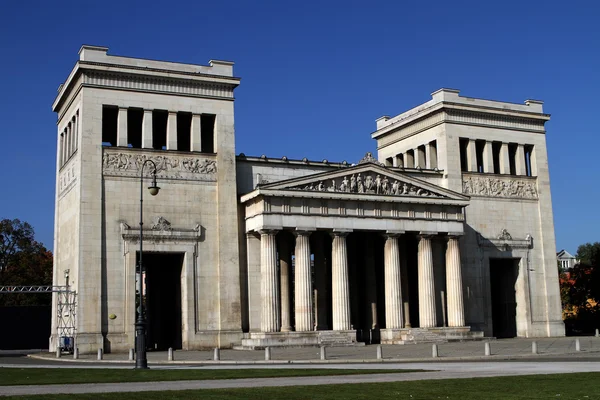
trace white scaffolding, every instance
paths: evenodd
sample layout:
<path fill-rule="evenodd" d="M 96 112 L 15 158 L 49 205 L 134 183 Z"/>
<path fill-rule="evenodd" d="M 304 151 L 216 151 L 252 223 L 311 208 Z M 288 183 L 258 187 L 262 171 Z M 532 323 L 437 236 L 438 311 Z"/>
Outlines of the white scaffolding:
<path fill-rule="evenodd" d="M 0 286 L 0 294 L 21 293 L 57 293 L 57 330 L 56 332 L 58 341 L 57 346 L 63 352 L 72 352 L 75 344 L 76 324 L 76 291 L 72 290 L 69 285 L 69 270 L 65 270 L 65 286 L 40 285 L 20 286 Z"/>

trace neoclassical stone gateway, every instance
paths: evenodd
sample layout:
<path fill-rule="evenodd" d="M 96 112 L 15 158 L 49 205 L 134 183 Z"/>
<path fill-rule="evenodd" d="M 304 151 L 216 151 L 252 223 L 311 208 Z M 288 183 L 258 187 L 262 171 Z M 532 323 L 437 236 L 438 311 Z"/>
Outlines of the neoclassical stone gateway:
<path fill-rule="evenodd" d="M 73 288 L 77 291 L 76 341 L 80 351 L 122 351 L 133 347 L 137 283 L 143 281 L 150 348 L 261 347 L 326 344 L 399 343 L 520 336 L 563 336 L 544 124 L 549 118 L 539 101 L 527 100 L 524 105 L 462 97 L 457 90 L 438 89 L 429 101 L 395 117 L 381 117 L 372 136 L 377 146 L 376 156 L 369 153 L 357 163 L 280 159 L 234 155 L 234 90 L 239 84 L 230 62 L 211 61 L 209 67 L 107 55 L 106 47 L 82 46 L 79 59 L 52 106 L 58 117 L 54 284 L 59 284 L 67 268 Z M 144 197 L 144 269 L 142 279 L 135 274 L 138 257 L 140 168 L 148 158 L 156 163 L 160 194 Z M 58 343 L 57 335 L 50 337 L 51 351 Z"/>

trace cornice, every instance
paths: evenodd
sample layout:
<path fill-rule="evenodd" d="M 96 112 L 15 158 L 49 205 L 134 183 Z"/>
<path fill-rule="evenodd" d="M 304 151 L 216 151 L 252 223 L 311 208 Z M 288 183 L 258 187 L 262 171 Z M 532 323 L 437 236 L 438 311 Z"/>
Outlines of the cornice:
<path fill-rule="evenodd" d="M 550 119 L 550 115 L 546 114 L 516 110 L 503 109 L 480 105 L 449 102 L 439 102 L 416 113 L 410 115 L 403 119 L 396 121 L 385 127 L 371 133 L 371 137 L 375 139 L 380 139 L 390 134 L 406 129 L 414 124 L 432 117 L 438 113 L 443 114 L 443 120 L 434 122 L 431 126 L 439 124 L 441 122 L 448 122 L 470 124 L 499 127 L 509 129 L 533 131 L 539 133 L 544 133 L 544 123 Z M 462 113 L 466 115 L 473 115 L 480 122 L 476 123 L 447 118 L 454 113 Z M 529 122 L 525 124 L 529 126 L 521 127 L 509 124 L 501 124 L 495 123 L 499 118 L 503 118 L 508 121 L 513 119 L 515 122 L 536 121 L 536 124 Z M 532 128 L 533 125 L 540 125 L 542 128 Z M 489 120 L 496 120 L 485 123 L 486 117 Z M 430 126 L 419 129 L 421 131 L 430 127 Z M 415 132 L 410 132 L 407 137 Z"/>

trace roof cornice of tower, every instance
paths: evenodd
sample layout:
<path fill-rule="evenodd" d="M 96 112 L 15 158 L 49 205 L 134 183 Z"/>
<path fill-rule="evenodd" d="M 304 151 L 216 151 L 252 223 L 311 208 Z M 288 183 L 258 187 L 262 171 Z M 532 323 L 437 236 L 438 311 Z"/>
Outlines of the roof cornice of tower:
<path fill-rule="evenodd" d="M 210 60 L 208 66 L 128 57 L 108 55 L 108 47 L 84 45 L 79 49 L 79 59 L 64 83 L 59 86 L 57 95 L 53 104 L 53 110 L 57 111 L 63 101 L 75 88 L 75 83 L 83 71 L 88 71 L 128 77 L 138 77 L 143 76 L 155 78 L 164 78 L 172 80 L 192 81 L 214 83 L 227 86 L 233 89 L 239 85 L 240 78 L 233 76 L 233 62 L 220 60 Z"/>
<path fill-rule="evenodd" d="M 550 115 L 543 113 L 543 101 L 537 100 L 527 100 L 522 104 L 490 100 L 465 97 L 459 95 L 459 90 L 455 89 L 442 88 L 432 93 L 432 99 L 420 105 L 393 117 L 387 116 L 382 116 L 376 120 L 377 126 L 377 130 L 371 134 L 372 138 L 379 138 L 422 119 L 428 116 L 439 112 L 442 110 L 451 110 L 457 112 L 466 112 L 480 115 L 485 114 L 490 116 L 525 119 L 530 120 L 538 120 L 542 124 L 550 119 Z"/>

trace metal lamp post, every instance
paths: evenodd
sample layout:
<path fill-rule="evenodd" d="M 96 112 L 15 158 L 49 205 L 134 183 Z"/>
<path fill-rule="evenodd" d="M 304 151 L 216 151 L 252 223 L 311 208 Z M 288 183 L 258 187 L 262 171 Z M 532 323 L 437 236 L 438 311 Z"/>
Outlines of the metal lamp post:
<path fill-rule="evenodd" d="M 142 165 L 140 173 L 140 211 L 139 234 L 139 259 L 138 266 L 139 280 L 138 284 L 139 290 L 139 311 L 135 325 L 136 337 L 135 343 L 136 357 L 135 369 L 147 369 L 146 344 L 146 322 L 144 314 L 143 291 L 143 265 L 142 263 L 143 249 L 143 171 L 147 163 L 152 164 L 153 168 L 151 186 L 147 187 L 152 196 L 157 195 L 160 189 L 157 185 L 156 178 L 157 166 L 151 159 L 146 159 Z"/>

